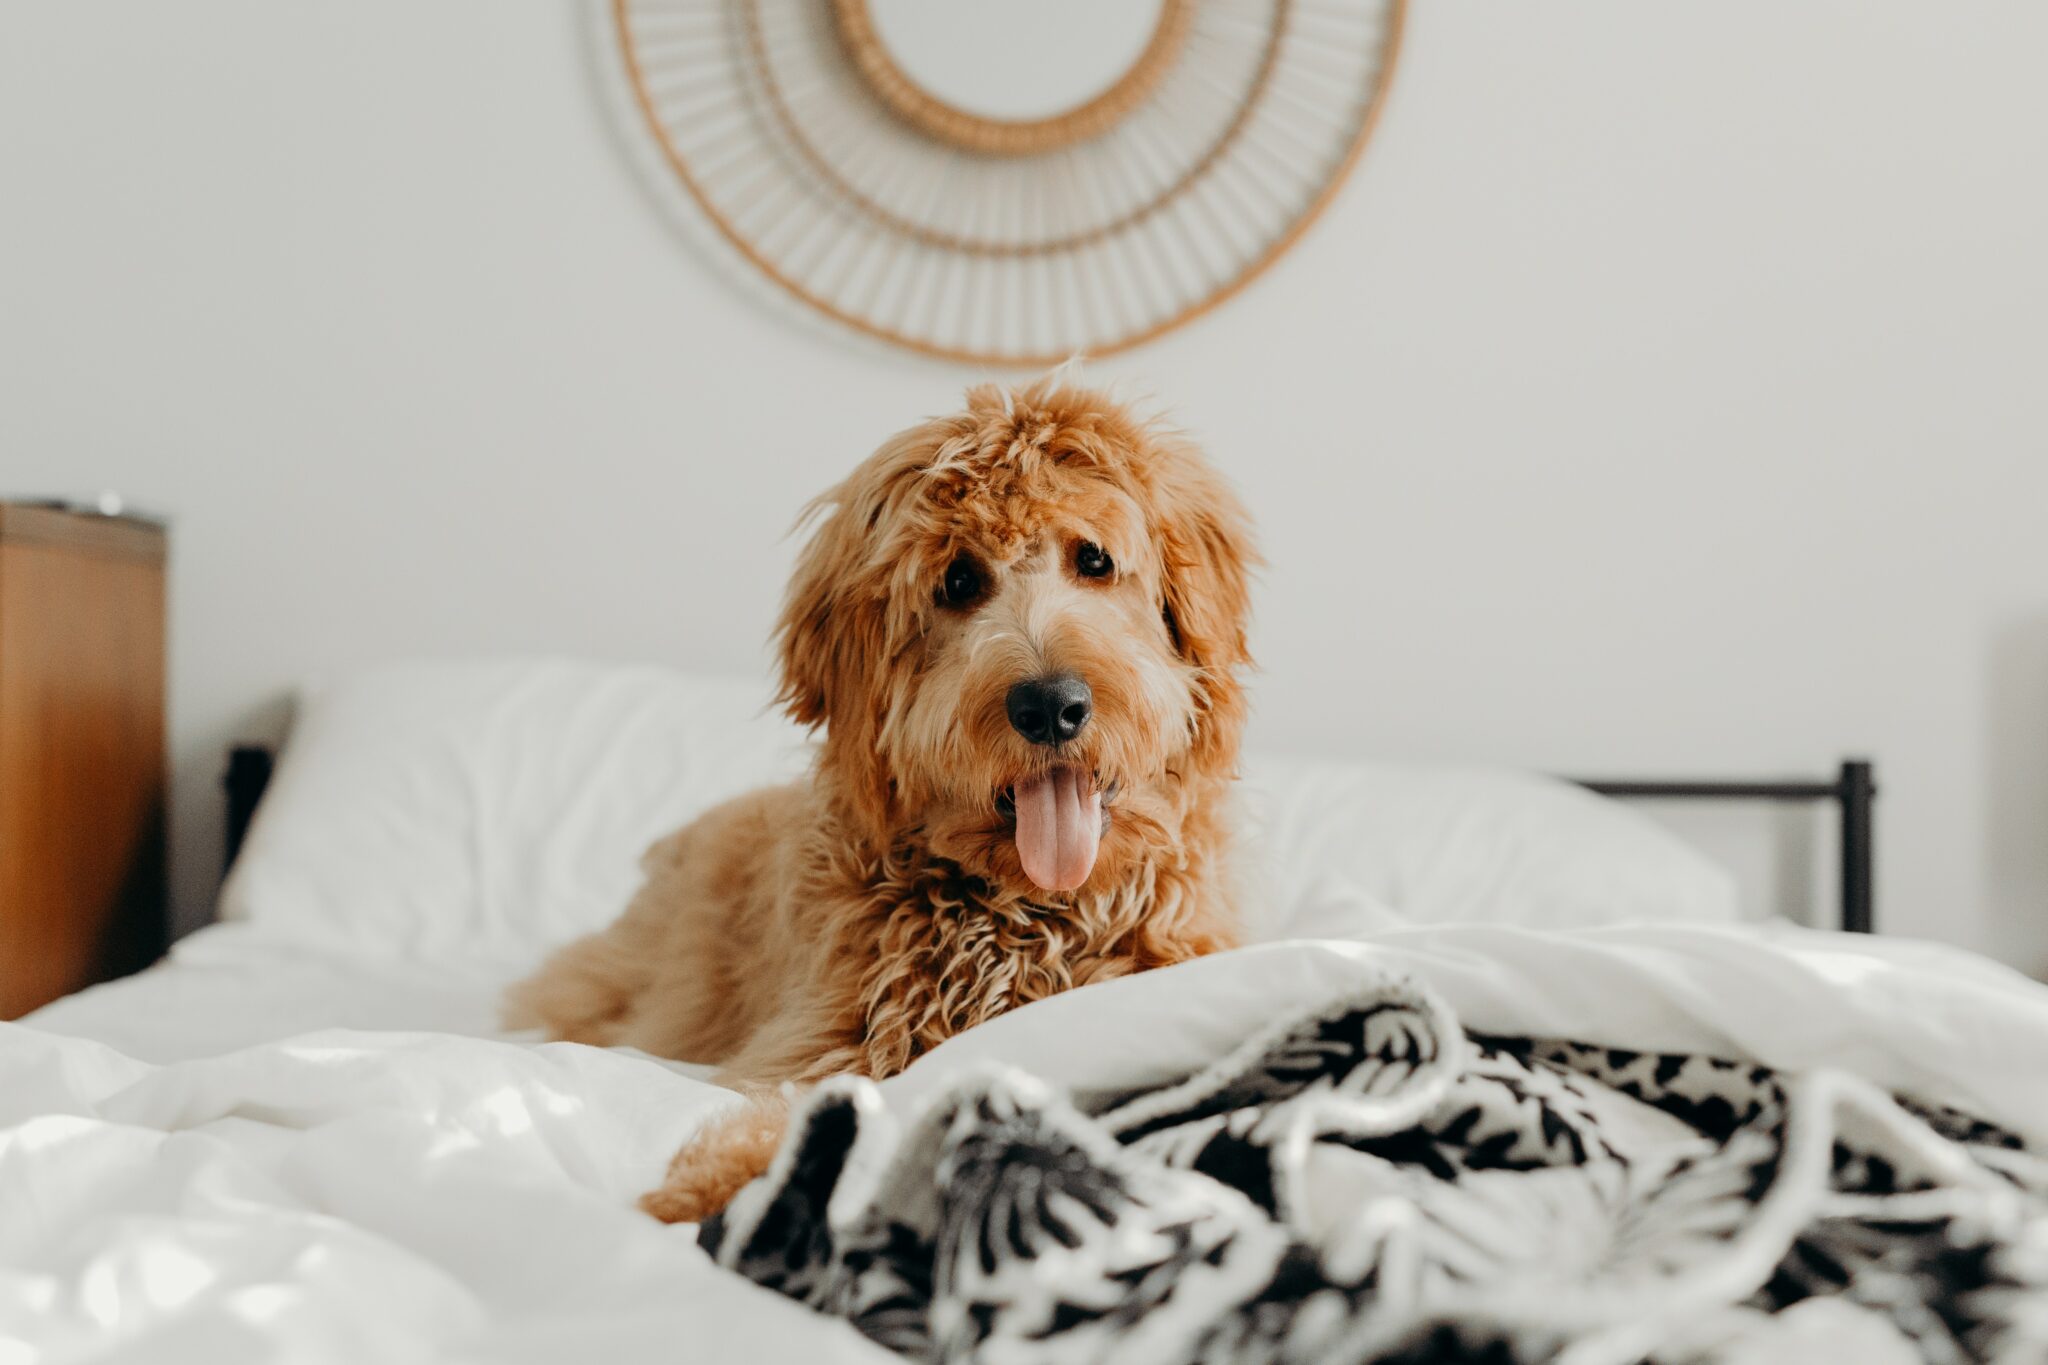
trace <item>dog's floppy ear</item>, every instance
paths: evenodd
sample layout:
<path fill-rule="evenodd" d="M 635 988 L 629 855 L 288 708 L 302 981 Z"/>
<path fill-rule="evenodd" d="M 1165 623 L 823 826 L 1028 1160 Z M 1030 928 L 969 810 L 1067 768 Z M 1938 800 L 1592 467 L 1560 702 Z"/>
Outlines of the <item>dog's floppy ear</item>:
<path fill-rule="evenodd" d="M 1251 536 L 1249 514 L 1224 480 L 1190 447 L 1173 448 L 1154 495 L 1160 510 L 1157 533 L 1163 576 L 1162 614 L 1177 651 L 1201 672 L 1194 686 L 1199 709 L 1195 748 L 1224 769 L 1234 763 L 1245 702 L 1237 671 L 1251 664 L 1246 638 L 1250 572 L 1261 562 Z"/>
<path fill-rule="evenodd" d="M 858 566 L 846 498 L 849 490 L 841 486 L 807 507 L 804 520 L 815 522 L 792 576 L 776 631 L 781 684 L 777 699 L 796 722 L 812 729 L 825 724 L 831 716 L 833 696 L 846 674 L 857 671 L 860 642 L 848 590 L 853 586 Z"/>
<path fill-rule="evenodd" d="M 879 746 L 892 684 L 892 632 L 903 631 L 902 610 L 891 603 L 891 576 L 897 568 L 876 545 L 877 528 L 915 463 L 908 460 L 917 432 L 900 435 L 807 509 L 804 520 L 816 522 L 797 563 L 775 632 L 781 679 L 777 700 L 798 724 L 826 728 L 824 763 L 858 811 L 876 830 L 888 827 L 895 795 Z"/>
<path fill-rule="evenodd" d="M 886 646 L 885 612 L 865 561 L 863 515 L 850 484 L 830 493 L 818 504 L 832 506 L 818 522 L 800 556 L 776 631 L 781 676 L 778 700 L 793 719 L 808 728 L 826 727 L 825 761 L 862 814 L 879 826 L 886 823 L 891 793 L 877 750 L 883 700 L 878 693 Z"/>
<path fill-rule="evenodd" d="M 933 423 L 900 432 L 865 460 L 843 482 L 807 504 L 797 524 L 813 527 L 795 566 L 775 632 L 780 671 L 779 703 L 802 726 L 838 728 L 851 722 L 853 701 L 868 699 L 888 657 L 890 577 L 896 568 L 876 537 L 886 534 L 885 519 L 902 500 L 924 454 L 934 444 Z"/>

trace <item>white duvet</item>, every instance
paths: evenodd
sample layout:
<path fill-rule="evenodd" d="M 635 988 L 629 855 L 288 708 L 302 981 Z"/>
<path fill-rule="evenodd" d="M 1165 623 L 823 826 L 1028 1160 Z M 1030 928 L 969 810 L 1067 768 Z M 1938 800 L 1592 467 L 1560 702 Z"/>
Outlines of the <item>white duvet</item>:
<path fill-rule="evenodd" d="M 96 1030 L 92 1010 L 57 1011 L 37 1026 L 0 1026 L 0 1363 L 83 1360 L 802 1360 L 808 1365 L 890 1358 L 848 1328 L 710 1266 L 687 1227 L 662 1228 L 631 1208 L 688 1130 L 733 1098 L 684 1069 L 626 1053 L 433 1032 L 321 1031 L 156 1065 L 55 1029 Z M 1472 1029 L 1744 1056 L 1781 1068 L 1846 1067 L 1893 1089 L 1962 1107 L 2048 1142 L 2048 989 L 1973 956 L 1935 946 L 1778 928 L 1651 927 L 1559 932 L 1473 926 L 1396 930 L 1355 940 L 1271 943 L 1043 1001 L 954 1039 L 884 1087 L 893 1105 L 909 1107 L 958 1070 L 998 1059 L 1083 1089 L 1153 1085 L 1212 1060 L 1271 1017 L 1347 987 L 1367 963 L 1426 980 Z M 464 1028 L 483 1000 L 455 989 L 450 1027 Z"/>

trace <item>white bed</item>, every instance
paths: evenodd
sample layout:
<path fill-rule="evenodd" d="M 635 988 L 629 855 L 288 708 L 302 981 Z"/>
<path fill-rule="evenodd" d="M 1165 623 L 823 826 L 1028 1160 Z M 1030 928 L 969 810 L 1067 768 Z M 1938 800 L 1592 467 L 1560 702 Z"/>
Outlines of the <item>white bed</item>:
<path fill-rule="evenodd" d="M 687 1228 L 661 1228 L 630 1207 L 690 1128 L 733 1099 L 690 1066 L 501 1034 L 496 994 L 550 946 L 608 920 L 632 889 L 638 851 L 655 836 L 730 793 L 801 769 L 802 738 L 762 712 L 758 687 L 638 670 L 550 662 L 404 666 L 313 690 L 222 900 L 223 922 L 189 938 L 158 968 L 53 1004 L 0 1034 L 0 1361 L 136 1358 L 209 1360 L 665 1358 L 887 1360 L 866 1338 L 711 1266 Z M 1742 923 L 1727 875 L 1644 819 L 1566 786 L 1508 773 L 1273 762 L 1252 764 L 1247 906 L 1256 947 L 1035 1004 L 951 1042 L 883 1088 L 905 1111 L 963 1069 L 998 1059 L 1084 1089 L 1154 1085 L 1213 1060 L 1278 1012 L 1339 991 L 1368 963 L 1425 980 L 1474 1029 L 1745 1057 L 1779 1068 L 1848 1067 L 1893 1090 L 1960 1107 L 2048 1140 L 2048 991 L 1978 957 L 1934 946 Z"/>
<path fill-rule="evenodd" d="M 213 924 L 182 941 L 170 958 L 148 971 L 82 991 L 35 1012 L 22 1022 L 52 1032 L 97 1041 L 138 1060 L 161 1063 L 211 1056 L 256 1044 L 327 1028 L 440 1032 L 480 1038 L 500 1036 L 496 1001 L 508 979 L 499 971 L 465 969 L 461 963 L 353 953 L 276 941 L 246 924 Z"/>

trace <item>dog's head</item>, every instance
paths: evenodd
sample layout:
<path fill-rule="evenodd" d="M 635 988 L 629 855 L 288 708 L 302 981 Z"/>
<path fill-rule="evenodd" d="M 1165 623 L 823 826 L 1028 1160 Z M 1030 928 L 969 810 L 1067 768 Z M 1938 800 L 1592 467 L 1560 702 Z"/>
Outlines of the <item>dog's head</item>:
<path fill-rule="evenodd" d="M 1023 890 L 1066 892 L 1117 877 L 1133 860 L 1170 855 L 1190 807 L 1234 771 L 1242 718 L 1248 571 L 1255 559 L 1243 507 L 1193 448 L 1100 394 L 1048 380 L 1017 392 L 986 385 L 969 392 L 966 410 L 897 435 L 815 505 L 822 518 L 801 557 L 778 629 L 784 703 L 800 723 L 826 727 L 820 775 L 867 837 L 885 848 L 910 835 L 970 873 Z"/>

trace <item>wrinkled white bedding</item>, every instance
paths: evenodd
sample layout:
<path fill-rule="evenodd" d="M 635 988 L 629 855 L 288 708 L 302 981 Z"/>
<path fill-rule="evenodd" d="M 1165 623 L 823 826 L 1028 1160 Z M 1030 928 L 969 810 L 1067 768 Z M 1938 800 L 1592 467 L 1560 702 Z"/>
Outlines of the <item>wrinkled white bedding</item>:
<path fill-rule="evenodd" d="M 502 968 L 331 950 L 281 939 L 241 924 L 215 924 L 180 941 L 167 961 L 133 976 L 96 986 L 48 1005 L 23 1021 L 39 1028 L 101 1042 L 134 1059 L 157 1063 L 186 1061 L 326 1028 L 432 1031 L 478 1037 L 499 1036 L 497 1003 L 510 974 Z"/>
<path fill-rule="evenodd" d="M 251 1027 L 257 1035 L 331 1013 L 310 994 L 322 973 L 351 993 L 380 976 L 388 1032 L 325 1030 L 208 1055 L 207 1037 L 150 1038 L 148 1013 L 96 1008 L 90 995 L 27 1025 L 0 1029 L 0 1362 L 113 1358 L 236 1360 L 798 1359 L 817 1363 L 889 1358 L 849 1329 L 711 1267 L 685 1228 L 660 1228 L 630 1207 L 690 1128 L 733 1098 L 683 1069 L 629 1053 L 458 1035 L 490 1028 L 486 982 L 435 993 L 427 969 L 306 961 L 271 987 L 251 983 L 287 960 L 259 942 L 222 936 L 203 967 L 217 987 L 237 979 L 288 1011 Z M 1646 927 L 1557 932 L 1471 925 L 1393 930 L 1350 941 L 1273 943 L 1075 992 L 1022 1009 L 949 1042 L 883 1088 L 893 1106 L 909 1109 L 946 1077 L 999 1058 L 1085 1090 L 1157 1084 L 1212 1060 L 1269 1019 L 1351 985 L 1363 964 L 1406 971 L 1429 983 L 1472 1028 L 1751 1057 L 1779 1068 L 1844 1065 L 1890 1088 L 1966 1108 L 2048 1142 L 2048 989 L 1978 958 L 1936 946 L 1778 928 Z M 211 990 L 196 977 L 156 986 L 163 1028 Z M 156 1066 L 59 1029 L 102 1035 L 171 1061 Z M 204 1024 L 213 1043 L 234 1037 L 231 1019 Z"/>

